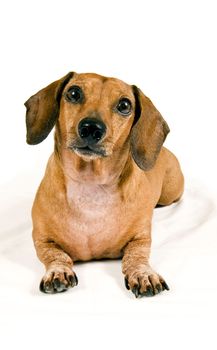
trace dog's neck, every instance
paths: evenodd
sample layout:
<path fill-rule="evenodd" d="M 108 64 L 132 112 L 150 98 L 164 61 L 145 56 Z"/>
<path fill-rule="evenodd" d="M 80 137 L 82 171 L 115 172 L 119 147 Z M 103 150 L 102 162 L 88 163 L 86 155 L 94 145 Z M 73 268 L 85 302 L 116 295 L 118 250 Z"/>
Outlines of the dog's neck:
<path fill-rule="evenodd" d="M 65 178 L 69 181 L 74 181 L 86 184 L 114 186 L 119 184 L 126 177 L 126 173 L 129 174 L 129 169 L 132 165 L 132 162 L 130 154 L 130 147 L 128 143 L 124 149 L 114 151 L 112 155 L 108 157 L 99 158 L 92 160 L 87 161 L 83 159 L 70 150 L 68 149 L 61 148 L 59 153 L 54 155 L 59 158 L 60 162 Z"/>

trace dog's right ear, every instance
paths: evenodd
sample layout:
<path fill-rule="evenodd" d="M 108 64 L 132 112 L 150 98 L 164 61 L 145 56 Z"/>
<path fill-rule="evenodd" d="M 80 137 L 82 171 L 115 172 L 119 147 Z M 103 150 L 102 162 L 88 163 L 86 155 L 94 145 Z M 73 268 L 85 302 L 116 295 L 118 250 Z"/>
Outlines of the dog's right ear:
<path fill-rule="evenodd" d="M 27 141 L 28 144 L 34 145 L 39 143 L 43 141 L 48 135 L 54 126 L 59 114 L 59 106 L 62 93 L 65 86 L 73 76 L 73 72 L 71 72 L 59 80 L 52 83 L 34 95 L 29 98 L 24 104 L 27 109 L 26 114 Z"/>

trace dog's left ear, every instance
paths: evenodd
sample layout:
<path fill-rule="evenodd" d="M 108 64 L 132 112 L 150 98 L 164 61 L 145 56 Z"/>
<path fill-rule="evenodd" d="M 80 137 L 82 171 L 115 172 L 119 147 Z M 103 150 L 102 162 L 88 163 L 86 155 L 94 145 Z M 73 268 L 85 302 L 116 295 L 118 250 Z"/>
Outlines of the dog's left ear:
<path fill-rule="evenodd" d="M 152 103 L 149 98 L 144 95 L 141 90 L 134 86 L 132 86 L 135 98 L 135 116 L 134 123 L 132 128 L 130 137 L 131 145 L 131 151 L 133 158 L 136 163 L 141 169 L 146 171 L 151 169 L 154 165 L 162 146 L 165 139 L 170 130 L 166 122 L 163 118 L 159 112 Z"/>
<path fill-rule="evenodd" d="M 34 145 L 39 143 L 43 141 L 48 135 L 52 129 L 58 117 L 59 111 L 59 106 L 62 92 L 65 86 L 73 76 L 72 71 L 62 78 L 52 83 L 34 95 L 29 98 L 24 104 L 27 109 L 26 114 L 27 141 L 28 144 Z"/>

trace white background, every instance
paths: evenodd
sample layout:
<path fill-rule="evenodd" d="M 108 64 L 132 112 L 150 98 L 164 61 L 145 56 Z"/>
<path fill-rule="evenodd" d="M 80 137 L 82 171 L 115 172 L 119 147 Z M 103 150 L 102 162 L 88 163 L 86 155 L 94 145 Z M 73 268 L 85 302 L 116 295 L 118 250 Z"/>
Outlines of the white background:
<path fill-rule="evenodd" d="M 198 285 L 183 286 L 185 277 L 176 278 L 179 263 L 174 252 L 169 254 L 168 263 L 174 266 L 172 282 L 177 289 L 170 292 L 165 296 L 136 301 L 123 291 L 122 281 L 117 282 L 120 276 L 114 271 L 116 281 L 108 276 L 110 270 L 120 269 L 119 263 L 95 263 L 77 267 L 86 283 L 81 281 L 81 289 L 59 296 L 45 296 L 38 293 L 37 288 L 43 269 L 35 257 L 31 242 L 30 210 L 33 197 L 44 171 L 47 159 L 53 148 L 52 134 L 39 146 L 28 146 L 25 142 L 25 109 L 23 104 L 32 94 L 70 71 L 93 72 L 108 76 L 114 76 L 140 87 L 152 100 L 167 121 L 171 130 L 165 145 L 179 157 L 190 190 L 187 204 L 183 208 L 187 217 L 193 213 L 197 220 L 206 207 L 209 211 L 215 201 L 217 171 L 216 162 L 217 140 L 216 134 L 217 54 L 216 44 L 217 22 L 216 2 L 211 0 L 201 1 L 186 0 L 142 1 L 63 0 L 43 1 L 9 1 L 0 4 L 1 63 L 0 67 L 1 111 L 0 136 L 1 164 L 0 180 L 1 200 L 1 233 L 2 241 L 1 282 L 2 304 L 0 312 L 2 339 L 10 349 L 13 345 L 27 347 L 63 347 L 116 348 L 149 347 L 174 348 L 204 346 L 214 349 L 216 345 L 213 332 L 216 306 L 214 295 L 217 289 L 216 280 L 216 237 L 217 230 L 207 218 L 207 227 L 211 224 L 212 235 L 208 237 L 209 244 L 201 239 L 199 247 L 205 246 L 206 254 L 194 254 L 195 260 L 190 265 L 191 274 L 198 273 Z M 167 274 L 167 266 L 163 264 L 168 255 L 164 252 L 159 260 L 155 257 L 155 262 Z M 204 196 L 192 192 L 196 182 L 205 186 Z M 213 295 L 207 312 L 204 301 Z M 203 267 L 201 261 L 204 257 L 211 260 Z M 197 287 L 209 286 L 198 295 Z M 191 246 L 189 254 L 199 248 Z M 209 267 L 213 270 L 205 277 Z M 200 191 L 199 184 L 194 191 Z M 181 250 L 177 255 L 182 259 Z M 192 280 L 188 274 L 188 284 Z M 209 245 L 213 250 L 210 256 Z M 199 198 L 199 207 L 195 198 Z"/>

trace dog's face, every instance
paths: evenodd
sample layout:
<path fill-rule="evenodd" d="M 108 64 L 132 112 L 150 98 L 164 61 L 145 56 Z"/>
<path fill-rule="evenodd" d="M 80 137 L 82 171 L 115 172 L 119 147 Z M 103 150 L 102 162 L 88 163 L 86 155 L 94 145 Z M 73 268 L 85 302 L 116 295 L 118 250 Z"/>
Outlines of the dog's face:
<path fill-rule="evenodd" d="M 117 79 L 111 78 L 107 78 L 94 74 L 74 74 L 73 78 L 67 84 L 63 92 L 60 105 L 59 122 L 62 140 L 65 145 L 79 156 L 87 160 L 94 159 L 100 157 L 107 157 L 111 155 L 115 149 L 121 149 L 128 138 L 134 118 L 135 110 L 135 100 L 132 87 Z"/>
<path fill-rule="evenodd" d="M 27 142 L 30 144 L 36 144 L 44 140 L 51 130 L 55 123 L 60 134 L 60 142 L 62 147 L 68 149 L 86 161 L 106 157 L 112 156 L 113 152 L 117 150 L 121 151 L 125 146 L 130 145 L 132 156 L 139 167 L 145 170 L 150 169 L 154 164 L 166 136 L 169 131 L 167 124 L 148 98 L 137 88 L 129 85 L 115 78 L 108 78 L 95 74 L 83 74 L 69 73 L 69 74 L 40 91 L 29 99 L 25 104 L 27 108 L 26 122 L 27 126 Z"/>

